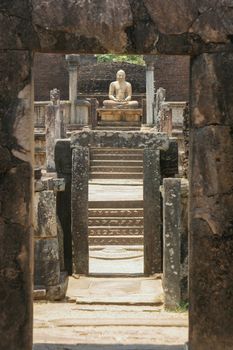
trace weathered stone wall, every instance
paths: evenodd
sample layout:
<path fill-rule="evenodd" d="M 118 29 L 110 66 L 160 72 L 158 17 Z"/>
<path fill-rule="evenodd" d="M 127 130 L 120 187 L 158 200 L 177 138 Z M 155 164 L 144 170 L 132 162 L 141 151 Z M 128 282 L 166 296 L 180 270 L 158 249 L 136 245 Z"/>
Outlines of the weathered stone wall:
<path fill-rule="evenodd" d="M 108 96 L 108 88 L 111 81 L 115 80 L 116 72 L 120 69 L 124 69 L 127 76 L 127 80 L 131 82 L 134 94 L 145 94 L 146 88 L 146 74 L 145 67 L 133 64 L 125 63 L 111 63 L 107 62 L 103 63 L 91 63 L 87 62 L 82 64 L 79 69 L 78 84 L 78 92 L 88 97 L 98 94 L 101 101 Z M 37 53 L 35 56 L 35 67 L 34 71 L 35 81 L 35 101 L 49 100 L 49 91 L 56 86 L 61 92 L 61 99 L 69 99 L 69 78 L 65 60 L 65 55 L 53 54 L 45 54 Z M 163 56 L 156 57 L 155 64 L 155 88 L 162 87 L 166 89 L 166 99 L 172 101 L 187 101 L 189 98 L 189 56 Z"/>
<path fill-rule="evenodd" d="M 232 326 L 233 322 L 233 271 L 232 267 L 233 245 L 233 139 L 232 131 L 233 123 L 233 54 L 220 53 L 222 54 L 204 54 L 192 59 L 192 96 L 191 107 L 192 111 L 190 137 L 190 229 L 190 297 L 191 301 L 190 314 L 191 321 L 190 328 L 190 336 L 193 349 L 199 349 L 214 348 L 218 350 L 232 348 L 233 344 Z"/>
<path fill-rule="evenodd" d="M 31 198 L 33 193 L 32 178 L 33 174 L 32 165 L 32 159 L 33 150 L 32 146 L 33 130 L 30 120 L 30 99 L 32 98 L 30 82 L 31 78 L 30 68 L 32 64 L 32 57 L 28 51 L 12 51 L 8 53 L 0 50 L 0 169 L 0 285 L 0 292 L 1 296 L 0 303 L 1 316 L 0 327 L 2 349 L 30 349 L 32 338 L 32 278 L 33 270 L 32 239 L 33 235 Z"/>

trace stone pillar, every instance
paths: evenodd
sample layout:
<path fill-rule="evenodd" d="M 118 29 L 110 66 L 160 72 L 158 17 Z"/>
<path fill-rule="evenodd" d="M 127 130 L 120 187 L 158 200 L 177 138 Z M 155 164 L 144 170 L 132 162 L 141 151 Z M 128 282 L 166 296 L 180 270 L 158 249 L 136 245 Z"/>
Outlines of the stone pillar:
<path fill-rule="evenodd" d="M 74 272 L 80 274 L 88 274 L 89 264 L 88 236 L 88 185 L 89 163 L 89 147 L 78 147 L 73 149 L 72 156 L 72 178 L 71 201 L 71 223 L 72 227 L 73 249 L 73 255 L 74 259 L 73 264 L 74 268 Z"/>
<path fill-rule="evenodd" d="M 0 51 L 1 78 L 0 83 L 0 103 L 1 107 L 0 130 L 0 176 L 1 180 L 0 187 L 0 304 L 1 315 L 0 330 L 1 337 L 0 344 L 1 350 L 32 350 L 32 296 L 33 252 L 32 248 L 33 230 L 32 209 L 33 185 L 32 181 L 33 175 L 32 165 L 34 156 L 33 151 L 33 93 L 31 72 L 32 58 L 28 51 L 18 50 Z"/>
<path fill-rule="evenodd" d="M 161 221 L 160 198 L 160 151 L 148 148 L 144 149 L 144 180 L 143 184 L 144 198 L 144 273 L 148 275 L 161 272 L 162 261 L 161 232 Z"/>
<path fill-rule="evenodd" d="M 180 200 L 181 180 L 174 178 L 168 178 L 163 180 L 163 277 L 164 299 L 164 304 L 165 308 L 173 309 L 179 306 L 181 298 L 180 287 L 179 280 L 180 282 L 180 256 L 181 242 L 180 223 L 181 215 Z"/>
<path fill-rule="evenodd" d="M 61 223 L 64 235 L 64 258 L 65 270 L 68 271 L 69 275 L 72 275 L 72 247 L 71 224 L 71 184 L 72 162 L 72 154 L 69 139 L 65 139 L 61 140 L 58 140 L 55 147 L 55 158 L 56 170 L 58 178 L 65 178 L 65 191 L 57 193 L 57 214 Z"/>
<path fill-rule="evenodd" d="M 46 144 L 46 166 L 47 172 L 56 172 L 55 167 L 54 154 L 56 139 L 60 139 L 61 137 L 61 122 L 60 99 L 60 91 L 56 89 L 54 89 L 50 91 L 50 95 L 51 103 L 47 106 L 46 111 L 45 122 Z"/>
<path fill-rule="evenodd" d="M 155 96 L 154 87 L 154 56 L 144 56 L 144 59 L 146 63 L 146 124 L 153 125 L 155 124 L 154 117 L 154 94 Z"/>
<path fill-rule="evenodd" d="M 233 144 L 232 140 L 233 120 L 233 53 L 217 53 L 215 54 L 205 54 L 195 57 L 191 60 L 191 99 L 190 162 L 190 200 L 189 204 L 190 210 L 190 262 L 189 267 L 190 309 L 189 350 L 196 350 L 213 349 L 218 350 L 231 350 L 233 345 L 233 270 L 232 266 L 233 256 L 233 193 L 232 189 L 233 179 Z"/>
<path fill-rule="evenodd" d="M 72 124 L 76 124 L 76 111 L 77 91 L 78 72 L 78 68 L 80 63 L 80 55 L 72 54 L 70 55 L 66 55 L 66 60 L 68 64 L 69 78 L 69 99 L 71 103 L 71 107 L 70 122 Z"/>

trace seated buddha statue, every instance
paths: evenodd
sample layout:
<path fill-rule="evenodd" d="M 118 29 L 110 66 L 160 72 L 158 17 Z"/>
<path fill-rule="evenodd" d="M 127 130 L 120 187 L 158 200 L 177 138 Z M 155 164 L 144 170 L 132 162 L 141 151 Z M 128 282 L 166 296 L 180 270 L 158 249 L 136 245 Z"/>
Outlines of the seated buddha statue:
<path fill-rule="evenodd" d="M 132 87 L 130 83 L 126 81 L 125 80 L 125 73 L 123 70 L 119 70 L 116 75 L 116 81 L 110 83 L 109 90 L 109 100 L 104 100 L 102 105 L 106 108 L 137 108 L 138 106 L 138 102 L 136 101 L 131 101 L 132 93 Z"/>

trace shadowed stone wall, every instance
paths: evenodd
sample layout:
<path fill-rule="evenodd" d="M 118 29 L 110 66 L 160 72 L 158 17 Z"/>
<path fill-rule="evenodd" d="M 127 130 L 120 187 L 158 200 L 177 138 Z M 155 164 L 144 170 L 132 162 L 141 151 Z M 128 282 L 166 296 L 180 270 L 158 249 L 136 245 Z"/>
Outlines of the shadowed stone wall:
<path fill-rule="evenodd" d="M 233 204 L 232 190 L 233 176 L 232 122 L 233 94 L 232 74 L 233 54 L 233 15 L 232 0 L 218 0 L 123 0 L 119 2 L 104 0 L 65 0 L 61 1 L 49 0 L 18 0 L 14 1 L 2 1 L 0 7 L 0 70 L 0 145 L 1 149 L 0 188 L 1 207 L 0 212 L 0 292 L 1 296 L 0 305 L 1 314 L 0 329 L 2 350 L 31 350 L 32 346 L 32 243 L 32 168 L 33 132 L 31 82 L 32 52 L 69 53 L 104 53 L 108 52 L 123 53 L 182 55 L 191 55 L 191 84 L 190 169 L 190 272 L 190 350 L 204 350 L 213 348 L 217 350 L 232 350 L 233 344 L 232 326 L 233 322 L 232 252 L 233 240 L 232 230 Z"/>

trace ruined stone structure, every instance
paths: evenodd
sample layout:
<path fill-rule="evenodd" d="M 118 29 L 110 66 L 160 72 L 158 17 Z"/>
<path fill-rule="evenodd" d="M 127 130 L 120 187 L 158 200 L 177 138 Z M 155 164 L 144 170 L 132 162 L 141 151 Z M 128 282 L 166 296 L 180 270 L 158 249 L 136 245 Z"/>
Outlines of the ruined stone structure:
<path fill-rule="evenodd" d="M 151 53 L 191 55 L 191 78 L 190 93 L 191 97 L 190 150 L 190 168 L 189 172 L 190 188 L 189 217 L 190 233 L 189 280 L 190 314 L 189 350 L 219 349 L 231 350 L 233 345 L 232 327 L 233 321 L 233 272 L 232 268 L 233 240 L 232 230 L 233 200 L 232 190 L 233 174 L 232 114 L 233 110 L 233 44 L 233 14 L 231 1 L 219 0 L 190 1 L 184 0 L 157 0 L 122 0 L 120 4 L 103 0 L 65 0 L 61 2 L 32 0 L 2 2 L 0 9 L 0 27 L 1 31 L 0 46 L 1 77 L 0 82 L 0 141 L 1 172 L 0 189 L 1 204 L 0 208 L 1 242 L 0 259 L 1 349 L 6 350 L 32 350 L 32 247 L 33 227 L 32 223 L 33 171 L 33 120 L 32 116 L 33 88 L 32 72 L 33 62 L 33 52 L 75 52 L 79 53 L 126 52 L 147 54 Z"/>

